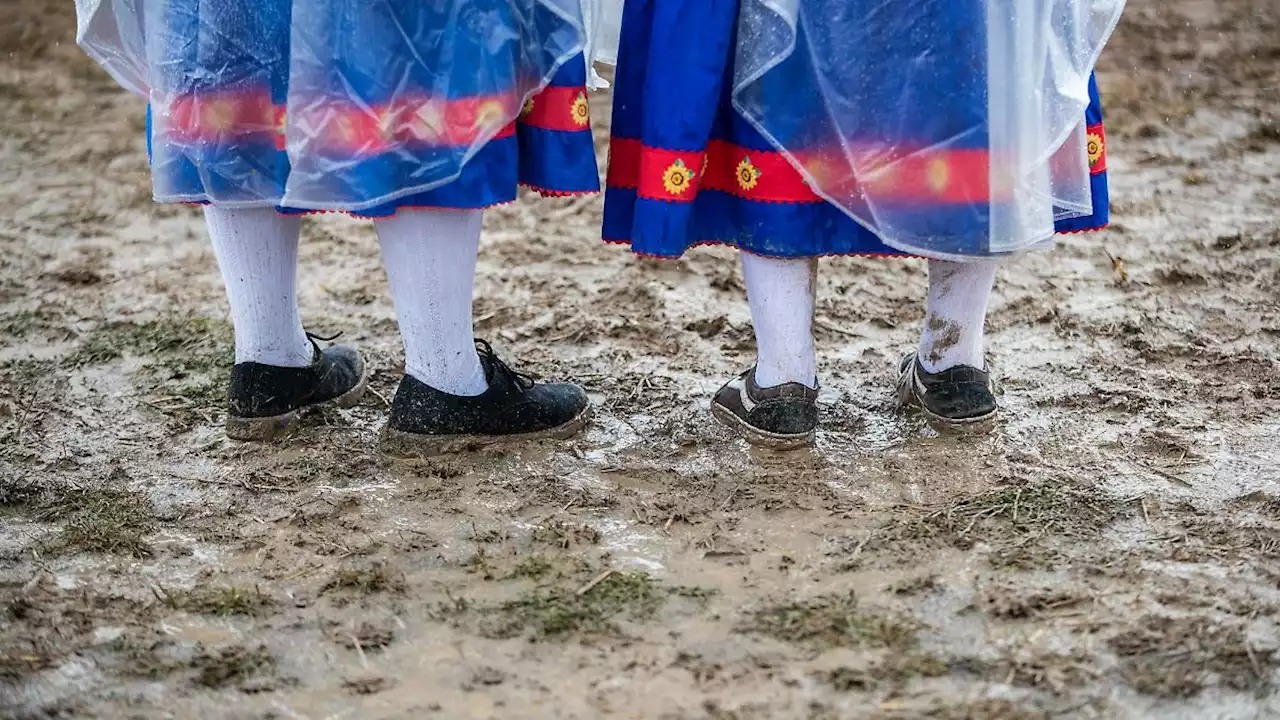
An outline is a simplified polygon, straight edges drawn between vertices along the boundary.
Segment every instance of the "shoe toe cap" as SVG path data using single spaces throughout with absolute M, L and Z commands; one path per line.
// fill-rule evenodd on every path
M 983 417 L 996 411 L 998 407 L 996 399 L 988 388 L 977 385 L 963 385 L 956 387 L 940 388 L 930 392 L 926 399 L 930 411 L 939 416 L 955 420 L 966 420 Z
M 811 432 L 817 427 L 818 417 L 816 405 L 796 399 L 790 399 L 786 401 L 776 401 L 755 408 L 750 414 L 751 424 L 768 432 L 784 435 L 797 435 Z
M 537 386 L 533 391 L 537 396 L 536 401 L 531 405 L 537 409 L 538 423 L 544 429 L 559 426 L 572 420 L 588 409 L 590 401 L 585 390 L 578 385 L 565 383 L 551 383 Z

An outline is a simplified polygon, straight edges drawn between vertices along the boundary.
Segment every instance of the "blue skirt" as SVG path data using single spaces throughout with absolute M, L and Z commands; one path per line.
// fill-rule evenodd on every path
M 464 6 L 466 18 L 489 25 L 459 30 L 458 11 L 415 0 L 383 0 L 374 7 L 359 0 L 333 0 L 323 52 L 308 52 L 307 88 L 299 92 L 297 55 L 289 47 L 300 36 L 290 17 L 293 0 L 260 0 L 249 5 L 239 0 L 171 0 L 166 11 L 160 62 L 153 61 L 152 105 L 148 112 L 148 143 L 157 198 L 188 202 L 275 207 L 286 214 L 335 209 L 366 217 L 385 217 L 404 207 L 478 209 L 515 200 L 519 184 L 551 196 L 598 192 L 599 182 L 587 98 L 584 58 L 556 55 L 572 42 L 558 17 L 533 15 L 518 22 L 548 25 L 543 34 L 558 41 L 532 49 L 500 30 L 515 26 L 509 0 L 476 0 Z M 296 141 L 286 133 L 286 117 L 298 107 L 321 108 L 324 124 L 305 118 L 315 133 L 304 144 L 308 166 L 301 170 L 286 149 Z M 312 186 L 324 187 L 326 202 L 295 207 L 284 201 L 288 187 L 305 171 Z M 520 88 L 541 88 L 526 100 Z M 407 195 L 404 188 L 430 187 Z M 547 78 L 529 77 L 546 69 Z
M 604 220 L 604 240 L 628 245 L 638 254 L 677 258 L 692 246 L 719 243 L 768 257 L 809 257 L 828 255 L 907 256 L 883 243 L 875 234 L 817 195 L 781 152 L 734 109 L 731 97 L 739 0 L 708 0 L 694 4 L 677 0 L 629 0 L 625 7 L 616 77 L 611 145 Z M 1056 223 L 1058 233 L 1100 229 L 1109 222 L 1104 123 L 1096 82 L 1091 77 L 1086 115 L 1093 214 Z M 900 99 L 920 106 L 918 113 L 936 125 L 952 118 L 971 123 L 960 110 L 980 103 L 980 88 L 958 68 L 953 84 L 935 94 Z M 930 167 L 900 187 L 902 203 L 918 201 L 929 222 L 977 225 L 967 207 L 949 218 L 945 205 L 923 203 L 938 197 Z M 968 168 L 986 184 L 983 147 L 953 149 L 946 170 L 961 176 Z M 793 137 L 805 137 L 806 129 L 801 122 L 785 130 Z M 792 107 L 807 107 L 803 93 L 789 97 Z M 890 57 L 876 72 L 895 72 Z M 946 137 L 948 128 L 930 128 L 931 132 Z M 957 254 L 984 255 L 958 248 Z M 950 100 L 955 109 L 941 106 Z

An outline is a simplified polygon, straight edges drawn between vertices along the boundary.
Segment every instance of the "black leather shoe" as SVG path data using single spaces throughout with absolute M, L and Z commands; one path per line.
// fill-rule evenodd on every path
M 359 353 L 351 347 L 339 345 L 321 350 L 313 336 L 309 335 L 314 348 L 314 358 L 310 365 L 303 368 L 281 367 L 251 362 L 237 364 L 233 367 L 229 392 L 229 414 L 225 428 L 229 438 L 246 441 L 264 441 L 273 439 L 292 428 L 304 412 L 310 409 L 330 404 L 345 408 L 355 406 L 363 396 L 368 382 L 365 365 Z
M 936 429 L 969 433 L 989 431 L 994 425 L 999 409 L 989 373 L 970 366 L 959 366 L 936 373 L 928 373 L 920 365 L 917 354 L 913 353 L 903 359 L 899 368 L 898 394 L 901 406 L 917 406 Z
M 756 384 L 754 366 L 724 385 L 715 395 L 712 402 L 712 413 L 720 422 L 744 437 L 751 444 L 777 450 L 789 450 L 812 444 L 818 422 L 817 398 L 818 390 L 799 383 L 789 383 L 763 389 Z
M 392 404 L 390 419 L 382 434 L 383 451 L 395 457 L 427 457 L 499 444 L 542 439 L 567 439 L 581 431 L 590 420 L 592 409 L 585 390 L 574 384 L 537 383 L 527 376 L 513 370 L 500 359 L 486 341 L 477 340 L 477 351 L 488 382 L 488 389 L 480 395 L 472 397 L 454 395 L 437 390 L 409 375 L 403 378 Z

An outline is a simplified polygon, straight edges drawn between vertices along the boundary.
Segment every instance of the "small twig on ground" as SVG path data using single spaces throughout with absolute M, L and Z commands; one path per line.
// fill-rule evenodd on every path
M 385 396 L 376 389 L 368 386 L 367 390 L 380 400 L 386 407 L 392 406 Z
M 615 573 L 615 571 L 611 569 L 602 573 L 582 587 L 577 590 L 575 594 L 578 597 L 582 597 L 607 579 Z

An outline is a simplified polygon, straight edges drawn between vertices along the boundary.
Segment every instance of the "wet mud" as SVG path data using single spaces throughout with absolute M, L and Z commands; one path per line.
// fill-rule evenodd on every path
M 1101 65 L 1116 223 L 1103 233 L 1063 237 L 1056 252 L 1025 257 L 1000 269 L 989 318 L 989 356 L 1001 382 L 1002 424 L 989 438 L 943 438 L 894 407 L 895 362 L 919 337 L 927 271 L 918 261 L 822 260 L 815 325 L 822 369 L 824 418 L 815 449 L 782 454 L 752 450 L 710 420 L 709 396 L 755 354 L 739 266 L 732 252 L 702 248 L 675 262 L 644 260 L 599 242 L 600 199 L 525 200 L 487 213 L 475 308 L 478 331 L 534 375 L 583 382 L 599 411 L 580 439 L 417 462 L 387 460 L 375 447 L 403 361 L 376 242 L 369 225 L 332 215 L 310 219 L 302 232 L 301 302 L 310 329 L 358 344 L 370 359 L 372 391 L 358 407 L 310 415 L 296 435 L 266 447 L 228 443 L 221 430 L 231 334 L 219 276 L 197 211 L 150 203 L 142 109 L 74 48 L 71 3 L 0 4 L 0 557 L 0 716 L 23 718 L 989 718 L 1260 718 L 1280 715 L 1280 11 L 1268 0 L 1135 0 Z M 598 96 L 593 110 L 603 158 L 609 99 Z

